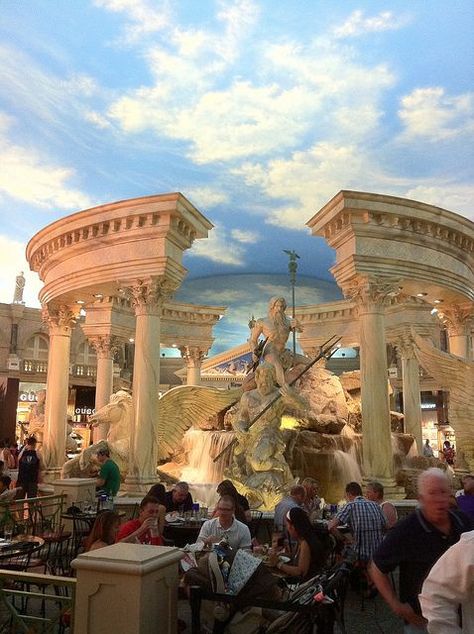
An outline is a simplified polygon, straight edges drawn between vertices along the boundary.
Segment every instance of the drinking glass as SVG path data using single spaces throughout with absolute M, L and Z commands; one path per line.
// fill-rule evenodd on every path
M 13 536 L 13 528 L 11 527 L 5 527 L 4 532 L 4 537 L 6 541 L 11 541 Z

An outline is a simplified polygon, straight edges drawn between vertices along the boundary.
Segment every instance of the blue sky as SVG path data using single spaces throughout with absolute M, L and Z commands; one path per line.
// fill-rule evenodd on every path
M 474 3 L 464 0 L 389 1 L 187 0 L 1 0 L 0 43 L 0 301 L 11 301 L 15 275 L 27 266 L 22 259 L 26 241 L 46 224 L 75 211 L 109 201 L 168 191 L 181 191 L 216 225 L 208 240 L 197 241 L 184 260 L 191 277 L 259 272 L 284 274 L 287 264 L 284 247 L 300 253 L 300 273 L 326 278 L 334 255 L 322 240 L 309 236 L 304 223 L 340 189 L 358 189 L 409 197 L 438 205 L 473 219 L 473 51 Z M 29 274 L 24 298 L 33 306 L 39 285 L 35 274 Z

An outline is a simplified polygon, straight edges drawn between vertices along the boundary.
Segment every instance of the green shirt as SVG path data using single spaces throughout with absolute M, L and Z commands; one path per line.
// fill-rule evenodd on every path
M 120 487 L 121 480 L 120 473 L 118 467 L 114 461 L 109 459 L 100 467 L 99 478 L 104 480 L 104 485 L 100 488 L 105 490 L 109 495 L 114 496 L 116 495 Z

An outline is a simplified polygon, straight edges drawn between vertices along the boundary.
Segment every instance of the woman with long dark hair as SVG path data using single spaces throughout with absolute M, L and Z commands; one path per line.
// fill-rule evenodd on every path
M 289 510 L 285 518 L 287 531 L 291 539 L 296 540 L 298 545 L 296 554 L 294 558 L 294 562 L 285 563 L 279 559 L 278 553 L 272 553 L 269 560 L 270 566 L 278 568 L 283 573 L 287 576 L 294 577 L 300 577 L 303 581 L 309 579 L 321 571 L 327 559 L 329 553 L 327 547 L 320 538 L 311 524 L 307 514 L 301 507 L 294 507 Z
M 118 514 L 109 510 L 100 512 L 95 521 L 91 531 L 84 544 L 86 552 L 114 544 L 120 523 L 120 518 Z

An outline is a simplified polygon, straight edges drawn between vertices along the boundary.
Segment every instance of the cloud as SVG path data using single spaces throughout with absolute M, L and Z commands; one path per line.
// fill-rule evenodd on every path
M 228 202 L 229 198 L 228 194 L 208 186 L 200 187 L 187 189 L 187 197 L 196 204 L 198 208 L 214 207 Z
M 189 256 L 201 257 L 218 263 L 236 266 L 242 266 L 245 264 L 244 259 L 245 250 L 236 241 L 229 239 L 226 229 L 216 223 L 214 228 L 209 234 L 209 238 L 195 241 L 190 251 L 188 252 Z
M 237 241 L 243 243 L 249 243 L 251 244 L 260 241 L 260 236 L 258 232 L 254 231 L 245 230 L 237 229 L 233 229 L 231 232 L 231 236 Z
M 391 30 L 396 30 L 406 25 L 410 19 L 406 16 L 396 16 L 392 11 L 384 11 L 374 16 L 369 17 L 365 17 L 363 10 L 355 10 L 343 24 L 333 29 L 333 33 L 336 38 L 341 38 L 356 37 L 370 33 Z
M 2 167 L 0 171 L 0 192 L 17 199 L 43 207 L 58 206 L 67 209 L 83 208 L 90 206 L 91 202 L 88 196 L 76 189 L 68 187 L 68 182 L 75 174 L 74 170 L 68 167 L 53 165 L 34 148 L 28 148 L 12 144 L 7 137 L 8 129 L 14 120 L 0 112 L 0 151 L 2 158 Z
M 474 93 L 466 93 L 455 96 L 447 95 L 444 88 L 440 87 L 417 88 L 401 99 L 401 107 L 398 114 L 404 126 L 404 130 L 402 134 L 402 140 L 412 141 L 421 138 L 435 142 L 467 135 L 471 136 L 474 132 Z
M 171 14 L 169 2 L 156 0 L 95 0 L 94 4 L 98 7 L 116 13 L 123 13 L 129 22 L 125 28 L 124 42 L 131 43 L 137 41 L 141 37 L 153 34 L 162 30 L 169 25 Z
M 356 187 L 366 171 L 367 164 L 356 145 L 339 145 L 327 143 L 318 143 L 308 150 L 295 152 L 287 159 L 275 159 L 264 164 L 247 163 L 234 170 L 236 174 L 242 176 L 247 186 L 257 186 L 269 197 L 283 201 L 288 200 L 295 202 L 272 209 L 267 216 L 267 223 L 292 229 L 304 230 L 306 221 L 314 214 L 314 210 L 328 200 L 340 189 Z
M 437 206 L 464 215 L 474 221 L 474 212 L 472 202 L 474 199 L 474 185 L 464 185 L 451 182 L 443 182 L 438 179 L 434 183 L 432 178 L 428 180 L 424 179 L 424 184 L 417 185 L 406 190 L 403 195 L 409 198 Z
M 22 270 L 26 280 L 23 298 L 27 306 L 39 307 L 38 294 L 43 285 L 37 274 L 29 270 L 29 266 L 25 256 L 25 244 L 11 239 L 10 237 L 0 234 L 0 302 L 7 303 L 12 303 L 15 287 L 15 278 Z
M 84 119 L 95 126 L 100 129 L 105 129 L 113 127 L 108 119 L 99 113 L 94 111 L 86 110 L 84 113 Z

